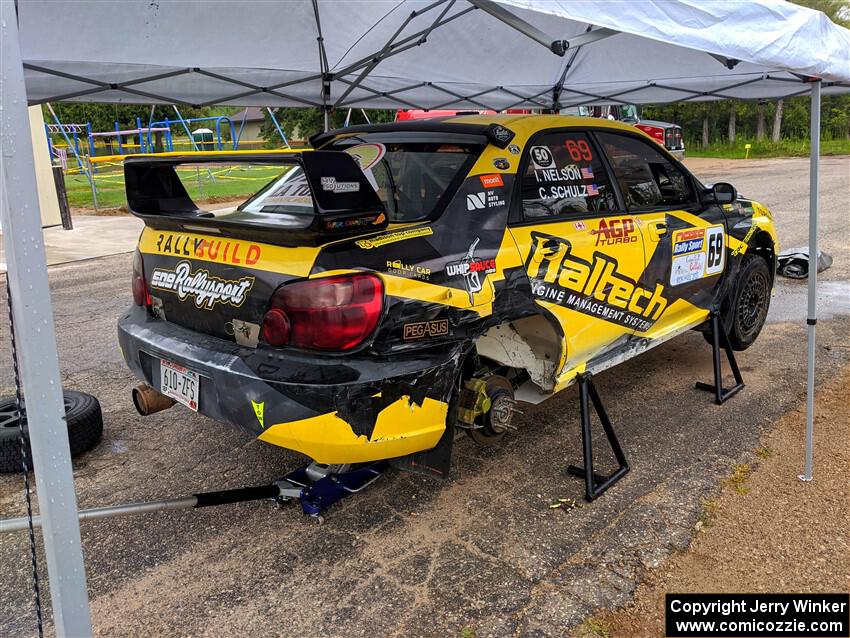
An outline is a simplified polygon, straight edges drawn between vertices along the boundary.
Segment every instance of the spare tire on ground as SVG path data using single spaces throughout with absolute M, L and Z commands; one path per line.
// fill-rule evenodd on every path
M 71 455 L 73 458 L 93 448 L 101 438 L 103 427 L 101 407 L 97 399 L 93 395 L 72 391 L 63 391 Z M 19 420 L 16 408 L 16 401 L 14 397 L 0 399 L 0 473 L 20 472 L 22 468 L 21 449 L 19 434 Z M 24 431 L 28 467 L 32 467 L 28 430 L 25 422 Z

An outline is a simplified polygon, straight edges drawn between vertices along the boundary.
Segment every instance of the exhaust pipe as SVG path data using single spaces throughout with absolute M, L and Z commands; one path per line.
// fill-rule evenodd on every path
M 162 411 L 171 407 L 175 404 L 175 400 L 164 395 L 146 384 L 142 384 L 132 389 L 132 400 L 139 414 L 143 416 L 147 416 Z

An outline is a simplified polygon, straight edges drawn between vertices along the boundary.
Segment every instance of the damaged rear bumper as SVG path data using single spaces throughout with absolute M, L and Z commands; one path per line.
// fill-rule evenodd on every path
M 319 463 L 332 464 L 356 463 L 404 456 L 435 447 L 443 435 L 455 371 L 461 356 L 461 346 L 378 357 L 367 354 L 325 356 L 267 348 L 248 348 L 151 317 L 144 308 L 134 306 L 118 320 L 118 334 L 122 355 L 135 375 L 153 387 L 160 389 L 160 361 L 164 359 L 188 368 L 200 376 L 199 412 L 214 419 L 231 424 L 267 442 L 304 453 Z

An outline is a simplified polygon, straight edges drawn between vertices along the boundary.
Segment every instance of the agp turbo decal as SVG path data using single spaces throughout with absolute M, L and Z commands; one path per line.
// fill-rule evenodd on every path
M 596 246 L 610 246 L 620 244 L 630 243 L 638 241 L 638 234 L 636 231 L 635 221 L 632 217 L 608 221 L 601 219 L 596 229 L 591 230 L 591 234 L 596 236 Z
M 721 273 L 724 267 L 725 255 L 724 229 L 721 224 L 705 228 L 697 228 L 681 230 L 674 232 L 672 240 L 673 244 L 670 282 L 670 286 L 676 286 Z
M 151 288 L 175 293 L 181 301 L 191 298 L 199 309 L 212 310 L 216 303 L 225 303 L 235 307 L 240 307 L 246 300 L 248 291 L 252 288 L 255 278 L 251 276 L 236 280 L 225 280 L 211 276 L 207 270 L 203 269 L 192 272 L 190 263 L 186 261 L 180 261 L 173 271 L 155 267 L 151 277 Z
M 588 262 L 571 254 L 571 244 L 567 240 L 535 231 L 531 233 L 532 248 L 526 263 L 526 271 L 531 281 L 532 293 L 536 299 L 549 302 L 641 332 L 648 331 L 661 316 L 668 304 L 667 299 L 663 296 L 664 286 L 658 282 L 652 290 L 639 286 L 634 280 L 618 272 L 618 264 L 615 259 L 598 251 L 593 254 L 592 262 Z

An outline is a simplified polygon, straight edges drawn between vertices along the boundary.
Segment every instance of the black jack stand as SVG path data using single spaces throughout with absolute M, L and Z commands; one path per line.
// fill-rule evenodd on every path
M 716 313 L 712 313 L 710 320 L 711 324 L 714 377 L 714 384 L 709 384 L 702 382 L 697 382 L 694 386 L 698 389 L 713 392 L 715 396 L 715 404 L 720 405 L 744 388 L 744 383 L 732 349 L 725 331 L 722 327 L 719 317 Z M 723 387 L 720 346 L 724 349 L 735 380 L 735 385 L 727 389 Z
M 567 469 L 570 474 L 584 479 L 586 490 L 585 497 L 587 501 L 592 501 L 623 477 L 630 469 L 628 463 L 603 405 L 593 383 L 591 373 L 577 375 L 579 391 L 584 467 L 570 465 Z M 594 472 L 590 410 L 591 400 L 601 423 L 609 443 L 620 467 L 609 475 L 604 475 Z

